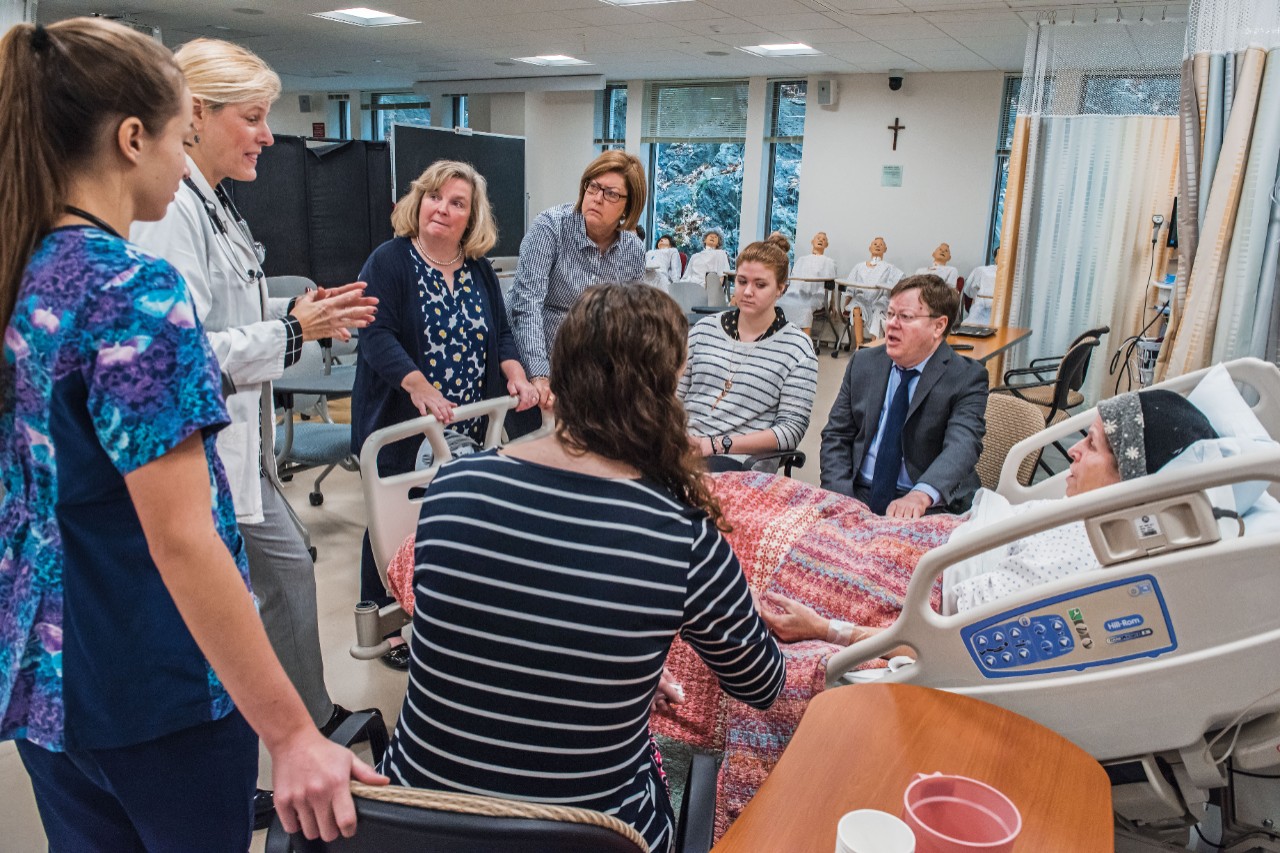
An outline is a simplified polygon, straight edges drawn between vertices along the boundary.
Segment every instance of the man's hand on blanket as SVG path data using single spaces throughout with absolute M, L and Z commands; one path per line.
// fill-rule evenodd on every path
M 674 713 L 674 705 L 684 704 L 686 700 L 681 686 L 674 678 L 668 669 L 664 665 L 658 687 L 652 703 L 651 710 L 666 714 Z
M 903 496 L 891 502 L 886 509 L 885 518 L 905 518 L 912 519 L 922 517 L 933 504 L 932 497 L 917 489 L 913 489 Z

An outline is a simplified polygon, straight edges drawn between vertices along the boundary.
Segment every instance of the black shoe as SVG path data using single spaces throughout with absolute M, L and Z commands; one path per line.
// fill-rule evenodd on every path
M 320 727 L 321 734 L 328 738 L 352 715 L 352 711 L 335 703 L 333 707 L 333 711 L 328 721 Z M 380 709 L 376 708 L 361 709 L 360 713 L 371 713 L 381 717 Z M 354 743 L 364 742 L 368 740 L 367 729 Z
M 272 791 L 257 788 L 253 799 L 254 817 L 253 827 L 255 831 L 265 829 L 271 824 L 275 814 L 274 796 Z
M 410 658 L 409 645 L 407 643 L 395 646 L 381 657 L 382 663 L 390 668 L 401 671 L 408 671 L 410 663 Z

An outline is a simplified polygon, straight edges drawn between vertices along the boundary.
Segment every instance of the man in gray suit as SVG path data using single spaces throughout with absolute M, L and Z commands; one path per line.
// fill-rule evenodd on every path
M 975 467 L 982 448 L 989 380 L 983 366 L 957 354 L 943 341 L 958 308 L 959 294 L 936 275 L 924 274 L 902 279 L 890 292 L 884 345 L 860 350 L 851 358 L 821 440 L 821 486 L 857 498 L 883 516 L 913 518 L 931 511 L 961 512 L 967 509 L 980 483 Z

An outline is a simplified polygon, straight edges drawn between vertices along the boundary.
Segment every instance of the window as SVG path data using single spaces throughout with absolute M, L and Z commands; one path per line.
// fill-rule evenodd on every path
M 799 187 L 806 105 L 807 85 L 805 81 L 777 81 L 770 85 L 770 103 L 769 134 L 766 138 L 769 169 L 767 187 L 768 232 L 778 231 L 787 236 L 794 246 L 796 242 L 796 221 L 799 199 Z
M 337 112 L 338 128 L 337 139 L 351 139 L 350 122 L 350 100 L 338 101 Z
M 430 127 L 430 103 L 411 91 L 401 93 L 372 93 L 370 106 L 371 114 L 372 138 L 376 140 L 389 140 L 392 124 L 403 124 L 421 127 Z
M 454 127 L 470 127 L 469 122 L 468 96 L 464 95 L 452 95 L 454 123 Z
M 1084 82 L 1081 113 L 1097 115 L 1178 115 L 1180 108 L 1181 85 L 1180 74 L 1149 75 L 1106 74 L 1088 76 Z
M 724 235 L 724 249 L 732 256 L 738 252 L 742 194 L 748 88 L 747 81 L 706 81 L 686 83 L 647 83 L 642 142 L 649 144 L 651 192 L 650 226 L 652 235 L 672 234 L 680 248 L 693 252 L 701 249 L 702 234 L 714 228 Z
M 627 89 L 625 84 L 608 84 L 605 89 L 597 94 L 596 103 L 596 137 L 594 141 L 597 153 L 613 149 L 623 149 L 625 145 L 627 106 Z
M 1022 80 L 1021 76 L 1009 76 L 1005 78 L 1002 107 L 996 154 L 995 183 L 985 258 L 987 264 L 994 263 L 994 255 L 999 243 L 1003 218 L 1005 195 L 1008 177 L 1009 161 L 1018 107 L 1018 101 Z
M 349 95 L 345 93 L 330 93 L 327 97 L 329 105 L 328 115 L 332 120 L 334 132 L 327 134 L 329 138 L 342 139 L 351 139 L 351 116 Z

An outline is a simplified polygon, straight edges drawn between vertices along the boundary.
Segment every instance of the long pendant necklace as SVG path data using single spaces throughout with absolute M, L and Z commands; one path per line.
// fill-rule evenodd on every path
M 431 257 L 426 251 L 419 237 L 415 235 L 414 243 L 420 254 L 430 263 L 434 266 L 440 268 L 453 266 L 462 260 L 463 256 L 463 249 L 460 243 L 457 254 L 452 260 L 446 262 L 437 260 Z

